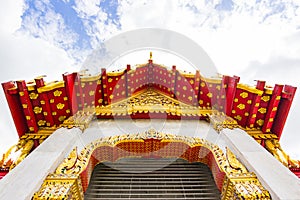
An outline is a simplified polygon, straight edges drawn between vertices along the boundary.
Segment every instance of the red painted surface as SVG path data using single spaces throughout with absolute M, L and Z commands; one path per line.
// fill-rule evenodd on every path
M 5 82 L 7 83 L 2 83 L 2 87 L 3 87 L 7 102 L 13 118 L 17 132 L 19 136 L 20 137 L 25 134 L 28 130 L 28 128 L 22 106 L 19 96 L 19 94 L 14 82 Z
M 290 168 L 291 171 L 299 178 L 300 178 L 300 168 Z
M 0 169 L 0 181 L 9 171 L 8 170 L 4 170 Z
M 277 114 L 274 119 L 274 123 L 271 130 L 274 133 L 280 138 L 289 112 L 290 108 L 296 92 L 297 88 L 289 85 L 285 85 L 278 107 Z

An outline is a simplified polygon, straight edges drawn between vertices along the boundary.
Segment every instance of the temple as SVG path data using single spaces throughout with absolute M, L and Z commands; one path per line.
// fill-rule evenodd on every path
M 141 64 L 134 68 L 128 65 L 123 70 L 109 71 L 103 68 L 100 74 L 90 76 L 86 71 L 62 74 L 62 80 L 46 83 L 42 76 L 30 81 L 21 80 L 2 83 L 5 94 L 20 141 L 8 150 L 0 159 L 0 195 L 2 199 L 218 199 L 300 199 L 300 161 L 291 159 L 281 147 L 279 142 L 297 87 L 276 84 L 272 87 L 266 85 L 265 81 L 257 81 L 255 86 L 241 84 L 239 76 L 229 76 L 203 77 L 200 71 L 189 73 L 180 71 L 174 66 L 168 68 L 152 61 L 152 53 L 147 63 Z M 209 190 L 211 197 L 203 193 L 211 186 L 203 185 L 203 189 L 196 190 L 201 186 L 201 181 L 197 181 L 197 186 L 189 186 L 190 189 L 181 190 L 175 188 L 176 183 L 169 183 L 176 191 L 167 192 L 166 182 L 153 188 L 142 186 L 135 188 L 132 177 L 138 176 L 142 185 L 141 175 L 134 174 L 138 165 L 148 169 L 150 165 L 162 168 L 166 166 L 200 166 L 204 174 L 212 177 L 210 185 L 214 185 L 215 189 Z M 107 170 L 105 164 L 115 170 L 116 166 L 133 166 L 134 170 L 129 172 L 131 181 L 122 184 L 133 184 L 129 187 L 115 188 L 100 188 L 96 181 L 104 180 L 111 173 L 116 176 L 125 170 L 109 172 L 103 177 L 98 177 L 102 170 Z M 181 183 L 186 179 L 190 181 L 199 175 L 185 175 L 185 167 L 182 171 Z M 174 177 L 169 173 L 152 170 L 156 175 L 162 173 L 161 177 Z M 114 184 L 123 180 L 129 174 L 122 174 L 123 178 L 115 179 Z M 147 174 L 146 179 L 148 183 L 153 174 Z

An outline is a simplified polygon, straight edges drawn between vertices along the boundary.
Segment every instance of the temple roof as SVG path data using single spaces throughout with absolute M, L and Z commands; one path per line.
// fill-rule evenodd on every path
M 91 75 L 76 73 L 63 74 L 63 80 L 49 83 L 45 83 L 42 77 L 38 77 L 30 82 L 23 81 L 2 83 L 19 136 L 29 133 L 36 133 L 42 129 L 60 126 L 66 120 L 80 110 L 93 109 L 97 118 L 110 118 L 118 116 L 129 116 L 135 118 L 149 118 L 149 113 L 157 113 L 153 117 L 164 117 L 172 119 L 190 118 L 197 119 L 208 119 L 210 114 L 218 112 L 234 119 L 241 128 L 249 131 L 270 134 L 274 134 L 280 138 L 296 89 L 295 87 L 287 85 L 276 85 L 272 88 L 266 86 L 264 81 L 258 81 L 254 87 L 239 83 L 240 78 L 236 76 L 219 76 L 212 78 L 202 76 L 199 71 L 188 73 L 177 70 L 175 65 L 171 69 L 155 63 L 150 59 L 148 63 L 140 65 L 132 70 L 129 64 L 126 69 L 110 72 L 103 68 L 99 75 Z

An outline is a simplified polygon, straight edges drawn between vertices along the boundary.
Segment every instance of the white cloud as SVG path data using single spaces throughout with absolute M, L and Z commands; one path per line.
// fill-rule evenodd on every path
M 1 0 L 0 3 L 1 4 L 0 9 L 0 31 L 2 34 L 5 33 L 13 33 L 20 27 L 21 23 L 21 15 L 23 11 L 25 8 L 24 2 L 22 1 L 11 1 Z
M 29 36 L 17 34 L 13 33 L 21 26 L 21 20 L 20 16 L 22 15 L 24 5 L 22 3 L 18 4 L 12 3 L 18 1 L 6 1 L 1 3 L 0 9 L 6 12 L 0 12 L 1 17 L 0 18 L 0 47 L 1 45 L 0 54 L 1 69 L 0 78 L 0 83 L 12 80 L 24 79 L 28 81 L 37 76 L 46 74 L 49 77 L 45 80 L 62 79 L 61 74 L 67 71 L 71 72 L 77 70 L 72 61 L 64 50 L 59 48 L 48 42 L 41 39 L 37 39 Z M 0 151 L 0 155 L 4 152 L 17 141 L 17 133 L 12 120 L 2 89 L 1 88 L 0 97 L 0 108 L 1 112 L 0 119 L 0 136 L 1 140 Z
M 28 35 L 40 38 L 52 44 L 65 49 L 69 49 L 73 48 L 76 43 L 78 39 L 78 35 L 71 30 L 66 26 L 63 18 L 61 14 L 57 13 L 49 6 L 49 2 L 34 1 L 36 7 L 37 7 L 38 11 L 31 9 L 28 12 L 31 13 L 24 16 L 23 15 L 22 28 L 19 33 L 22 34 L 27 33 Z
M 102 42 L 106 39 L 108 39 L 114 33 L 118 31 L 118 26 L 115 22 L 114 20 L 109 18 L 107 13 L 100 7 L 100 0 L 84 1 L 86 0 L 75 0 L 75 4 L 74 9 L 78 14 L 78 15 L 82 20 L 85 30 L 87 34 L 90 38 L 90 42 L 93 49 L 95 49 L 99 47 L 101 43 Z

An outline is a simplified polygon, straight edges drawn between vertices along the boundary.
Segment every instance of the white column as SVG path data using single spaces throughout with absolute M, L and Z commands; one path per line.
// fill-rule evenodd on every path
M 52 173 L 63 160 L 70 152 L 73 148 L 81 133 L 80 129 L 74 128 L 72 129 L 60 128 L 51 135 L 36 149 L 31 153 L 18 165 L 1 180 L 0 181 L 0 196 L 1 200 L 31 200 L 34 193 L 38 190 L 49 173 Z
M 231 129 L 225 129 L 221 131 L 220 135 L 222 139 L 225 143 L 232 151 L 242 163 L 246 166 L 248 170 L 254 172 L 265 188 L 270 192 L 272 199 L 280 199 L 284 200 L 293 199 L 300 199 L 300 179 L 294 175 L 291 171 L 282 164 L 275 158 L 265 149 L 243 130 L 239 129 L 229 130 Z

